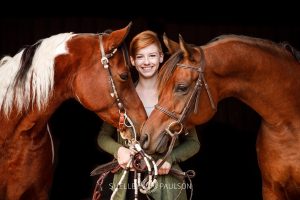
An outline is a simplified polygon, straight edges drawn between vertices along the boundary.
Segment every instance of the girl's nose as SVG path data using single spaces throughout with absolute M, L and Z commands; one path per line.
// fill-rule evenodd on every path
M 144 62 L 145 64 L 149 64 L 149 57 L 147 56 L 145 56 L 145 61 Z

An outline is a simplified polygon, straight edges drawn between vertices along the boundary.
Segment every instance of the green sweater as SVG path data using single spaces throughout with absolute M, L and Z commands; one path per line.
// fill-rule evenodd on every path
M 200 145 L 195 128 L 190 130 L 188 135 L 183 135 L 177 140 L 173 149 L 167 161 L 171 163 L 173 168 L 180 169 L 178 163 L 182 162 L 186 160 L 196 154 L 200 150 Z M 170 175 L 162 175 L 158 176 L 158 180 L 157 189 L 153 192 L 148 194 L 156 200 L 172 200 L 176 198 L 180 191 L 182 192 L 177 200 L 186 200 L 187 198 L 185 188 L 189 187 L 185 183 Z M 114 127 L 104 122 L 100 131 L 98 137 L 97 141 L 99 146 L 105 151 L 117 158 L 117 152 L 119 147 L 123 146 L 127 147 L 124 140 L 123 140 Z M 115 200 L 125 200 L 126 196 L 126 187 L 120 187 L 114 199 Z M 114 177 L 113 185 L 116 186 L 122 176 L 123 170 L 120 170 Z M 127 186 L 128 180 L 127 176 L 124 180 L 123 186 Z M 157 155 L 150 155 L 156 159 L 160 157 Z M 117 134 L 117 141 L 114 139 Z

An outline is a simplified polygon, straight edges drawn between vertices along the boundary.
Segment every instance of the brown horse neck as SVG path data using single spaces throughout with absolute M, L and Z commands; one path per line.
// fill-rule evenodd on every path
M 298 110 L 292 109 L 300 106 L 296 103 L 290 101 L 300 98 L 299 92 L 300 84 L 298 80 L 300 76 L 300 66 L 291 55 L 275 46 L 273 51 L 270 45 L 266 46 L 253 45 L 251 42 L 244 43 L 240 41 L 232 41 L 215 45 L 211 45 L 205 49 L 205 53 L 207 65 L 205 70 L 208 84 L 212 84 L 214 88 L 219 88 L 215 90 L 218 101 L 227 97 L 235 97 L 247 104 L 263 117 L 263 118 L 271 123 L 278 123 L 280 116 L 285 116 L 284 112 L 294 113 Z M 273 108 L 277 108 L 275 113 Z M 290 102 L 289 104 L 284 102 Z

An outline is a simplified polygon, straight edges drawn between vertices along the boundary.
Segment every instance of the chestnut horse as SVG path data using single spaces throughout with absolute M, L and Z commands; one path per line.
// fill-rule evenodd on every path
M 110 33 L 96 34 L 80 33 L 82 34 L 64 33 L 51 36 L 23 49 L 13 57 L 6 56 L 1 60 L 0 71 L 0 169 L 0 199 L 11 200 L 29 199 L 34 200 L 48 200 L 48 192 L 51 186 L 53 172 L 51 142 L 47 128 L 47 121 L 59 106 L 68 99 L 73 98 L 80 102 L 84 107 L 94 112 L 103 120 L 119 128 L 120 116 L 124 117 L 129 116 L 138 130 L 146 118 L 145 110 L 135 90 L 128 65 L 128 58 L 124 41 L 130 29 L 130 25 Z
M 180 35 L 179 44 L 164 36 L 164 42 L 172 55 L 161 69 L 159 76 L 159 100 L 155 110 L 151 114 L 142 129 L 141 142 L 147 153 L 164 152 L 170 137 L 167 133 L 176 138 L 183 127 L 187 128 L 204 123 L 211 119 L 216 111 L 215 107 L 218 102 L 227 97 L 235 97 L 248 105 L 258 113 L 262 118 L 256 145 L 258 159 L 263 181 L 263 200 L 293 200 L 300 199 L 300 74 L 299 53 L 294 48 L 287 44 L 278 44 L 267 40 L 243 36 L 229 35 L 219 37 L 204 46 L 197 46 L 186 44 Z

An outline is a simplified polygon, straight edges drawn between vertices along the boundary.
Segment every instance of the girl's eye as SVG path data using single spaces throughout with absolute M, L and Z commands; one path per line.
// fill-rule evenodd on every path
M 158 57 L 158 55 L 156 54 L 150 54 L 149 58 L 154 59 Z
M 144 56 L 142 55 L 138 55 L 137 54 L 136 59 L 140 60 L 144 59 Z

